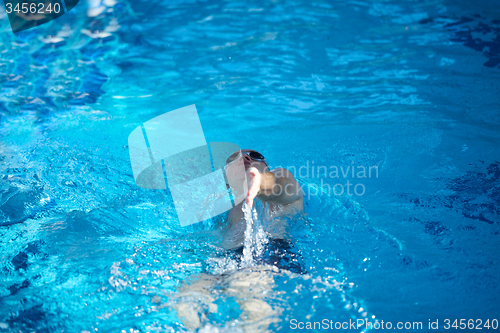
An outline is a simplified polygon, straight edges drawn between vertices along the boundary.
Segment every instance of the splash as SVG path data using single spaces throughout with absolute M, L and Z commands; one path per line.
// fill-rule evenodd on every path
M 254 216 L 252 216 L 252 208 L 245 203 L 242 207 L 242 209 L 246 223 L 245 236 L 243 254 L 242 266 L 244 267 L 253 266 L 253 252 L 254 248 L 253 243 L 254 219 L 257 220 L 256 216 L 257 217 L 255 209 L 253 209 Z
M 241 266 L 244 267 L 254 266 L 256 263 L 254 258 L 259 257 L 263 254 L 264 250 L 264 246 L 267 241 L 267 235 L 263 228 L 262 221 L 258 216 L 257 212 L 255 208 L 251 208 L 247 205 L 243 203 L 242 209 L 244 216 L 246 224 L 244 245 L 243 252 L 243 257 L 242 261 Z

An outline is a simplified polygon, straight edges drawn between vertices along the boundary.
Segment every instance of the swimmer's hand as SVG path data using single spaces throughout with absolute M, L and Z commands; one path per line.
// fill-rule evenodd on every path
M 259 193 L 261 185 L 262 177 L 259 171 L 255 167 L 251 167 L 247 172 L 248 179 L 250 183 L 250 187 L 246 198 L 246 203 L 251 209 L 253 206 L 253 202 L 255 198 Z
M 260 173 L 255 167 L 251 167 L 247 172 L 247 178 L 251 184 L 246 199 L 246 204 L 252 209 L 254 199 L 257 195 L 262 201 L 268 201 L 280 204 L 288 204 L 302 197 L 302 191 L 300 186 L 293 176 L 288 170 L 281 168 L 277 169 L 273 172 L 268 172 Z

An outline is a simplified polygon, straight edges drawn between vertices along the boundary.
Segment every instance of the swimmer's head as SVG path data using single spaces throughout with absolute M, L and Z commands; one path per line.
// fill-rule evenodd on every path
M 248 149 L 242 149 L 241 152 L 245 168 L 246 171 L 251 167 L 257 168 L 261 173 L 269 171 L 269 167 L 266 160 L 264 156 L 258 152 L 254 150 Z M 238 158 L 240 151 L 237 151 L 230 156 L 226 161 L 226 165 L 232 162 Z

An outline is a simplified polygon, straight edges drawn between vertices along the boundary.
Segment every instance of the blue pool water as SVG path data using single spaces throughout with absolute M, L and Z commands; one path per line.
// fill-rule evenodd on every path
M 42 26 L 13 35 L 2 7 L 0 42 L 0 332 L 176 332 L 196 329 L 201 332 L 292 331 L 291 322 L 368 320 L 390 322 L 423 322 L 423 331 L 428 331 L 428 321 L 438 321 L 442 331 L 446 319 L 499 320 L 500 162 L 500 6 L 494 1 L 365 1 L 161 1 L 84 0 L 65 16 Z M 134 183 L 126 140 L 133 129 L 158 114 L 196 103 L 207 141 L 225 141 L 261 151 L 272 166 L 301 167 L 378 167 L 378 173 L 364 178 L 349 174 L 336 178 L 314 173 L 297 175 L 306 190 L 339 183 L 362 184 L 363 195 L 318 194 L 306 197 L 306 215 L 291 221 L 291 234 L 302 255 L 307 274 L 293 274 L 285 271 L 263 273 L 257 280 L 271 279 L 265 292 L 230 287 L 249 278 L 233 271 L 218 243 L 220 234 L 207 223 L 180 228 L 169 192 L 140 189 Z M 245 302 L 257 297 L 260 308 L 272 309 L 267 317 L 245 318 Z M 193 308 L 200 321 L 195 329 L 179 317 L 181 307 Z M 220 279 L 202 294 L 195 287 L 204 273 Z

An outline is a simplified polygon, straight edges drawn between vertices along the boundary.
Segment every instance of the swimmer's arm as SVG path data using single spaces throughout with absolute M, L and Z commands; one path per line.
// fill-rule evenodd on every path
M 279 168 L 269 172 L 265 172 L 261 174 L 260 192 L 257 196 L 264 201 L 271 201 L 280 204 L 287 204 L 299 199 L 302 195 L 302 191 L 300 186 L 297 181 L 293 176 L 291 172 L 283 168 Z

